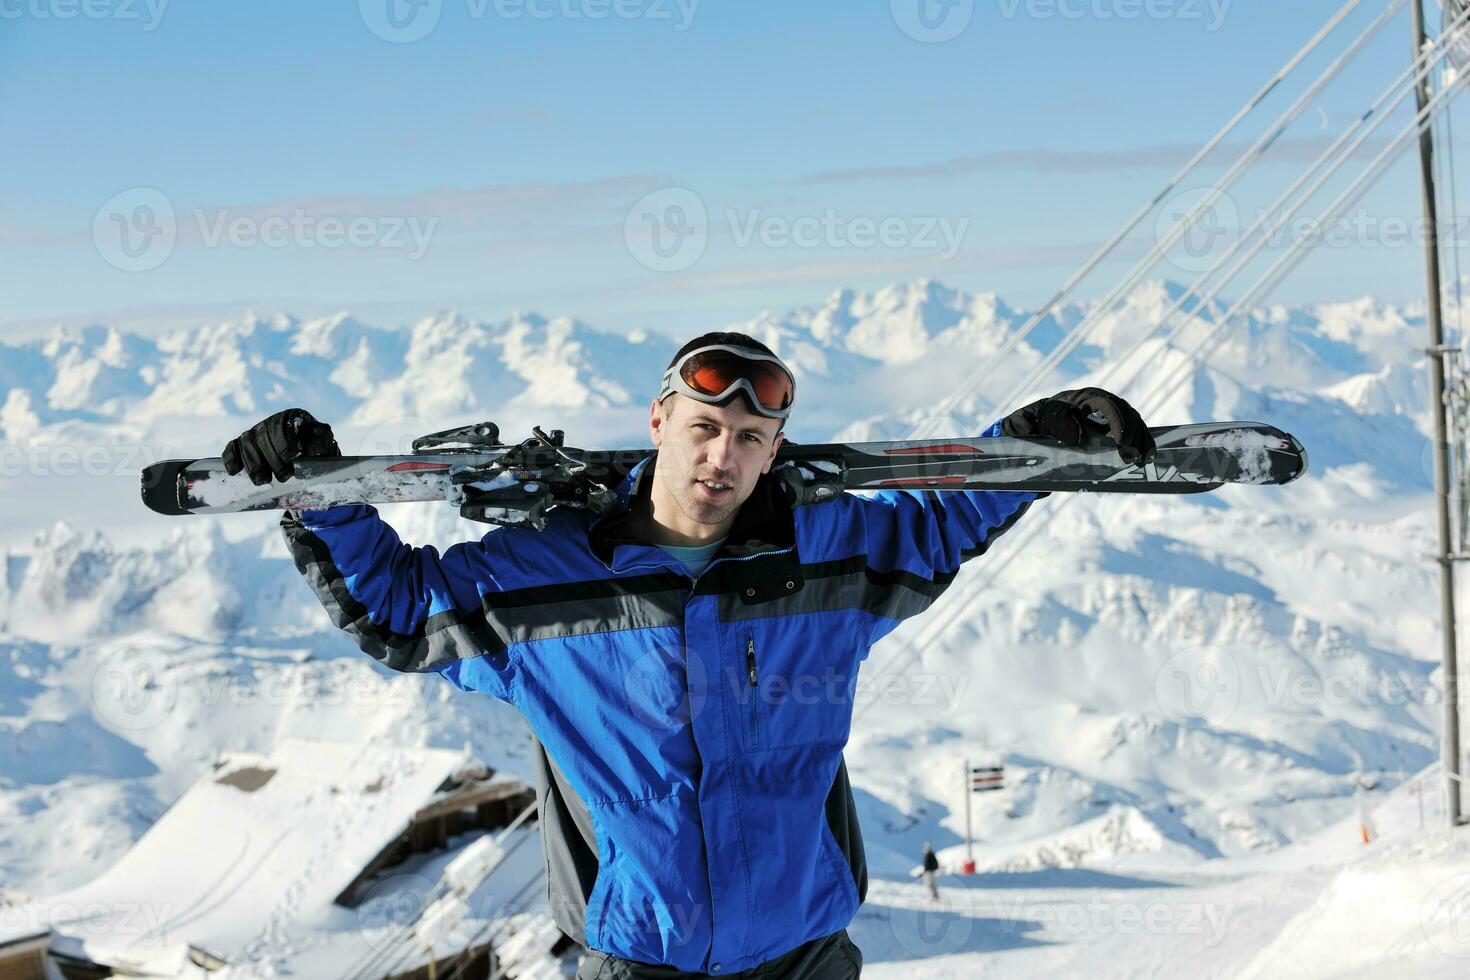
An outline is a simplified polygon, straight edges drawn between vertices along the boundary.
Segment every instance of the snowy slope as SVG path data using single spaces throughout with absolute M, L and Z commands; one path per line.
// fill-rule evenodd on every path
M 1470 880 L 1470 838 L 1416 822 L 1365 847 L 1356 816 L 1326 826 L 1296 842 L 1255 856 L 1183 865 L 1170 855 L 1142 854 L 1094 867 L 1066 867 L 984 871 L 974 877 L 940 876 L 941 902 L 931 904 L 919 883 L 892 877 L 877 883 L 849 931 L 865 952 L 865 974 L 882 980 L 1038 976 L 1229 978 L 1448 978 L 1465 976 L 1470 953 L 1463 930 L 1466 887 Z M 1408 802 L 1391 793 L 1383 802 L 1391 807 Z
M 1049 499 L 962 576 L 930 615 L 899 630 L 868 661 L 849 760 L 857 784 L 876 890 L 903 888 L 925 839 L 951 859 L 964 848 L 960 769 L 966 757 L 1004 760 L 1011 788 L 976 800 L 976 856 L 983 866 L 1051 888 L 1132 860 L 1151 860 L 1182 874 L 1288 848 L 1350 815 L 1363 779 L 1389 786 L 1433 760 L 1437 738 L 1435 570 L 1422 559 L 1433 545 L 1419 313 L 1370 299 L 1253 312 L 1205 367 L 1188 362 L 1191 341 L 1134 343 L 1179 298 L 1177 286 L 1146 284 L 1028 397 L 1092 381 L 1122 390 L 1157 424 L 1231 418 L 1268 420 L 1299 435 L 1312 453 L 1313 473 L 1287 489 L 1230 488 L 1204 498 Z M 259 416 L 298 403 L 334 423 L 346 452 L 392 452 L 427 430 L 493 417 L 512 438 L 536 424 L 566 428 L 569 440 L 588 446 L 642 443 L 648 400 L 677 338 L 607 335 L 576 321 L 525 314 L 486 324 L 445 312 L 395 330 L 361 324 L 345 314 L 311 321 L 255 316 L 150 339 L 99 327 L 0 350 L 0 547 L 0 842 L 0 887 L 40 895 L 83 884 L 105 870 L 224 750 L 267 751 L 289 734 L 472 751 L 489 765 L 526 776 L 524 724 L 501 704 L 379 669 L 333 631 L 288 561 L 270 517 L 166 521 L 136 505 L 136 470 L 154 458 L 209 453 Z M 904 434 L 1028 318 L 993 294 L 970 295 L 924 280 L 871 293 L 841 289 L 816 305 L 735 324 L 787 355 L 800 374 L 795 439 Z M 951 422 L 952 431 L 978 431 L 990 410 L 1087 310 L 1058 309 Z M 440 508 L 404 505 L 385 511 L 407 541 L 444 546 L 485 532 Z M 1203 678 L 1219 695 L 1202 706 L 1180 683 Z M 1167 398 L 1144 395 L 1172 370 L 1185 379 Z M 1244 956 L 1275 936 L 1265 924 L 1242 939 Z M 1195 331 L 1207 329 L 1227 303 L 1193 311 Z

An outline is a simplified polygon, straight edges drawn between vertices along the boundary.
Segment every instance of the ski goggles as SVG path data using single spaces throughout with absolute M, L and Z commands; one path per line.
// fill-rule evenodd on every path
M 794 398 L 794 377 L 779 358 L 750 348 L 717 344 L 698 348 L 685 354 L 665 373 L 659 399 L 663 400 L 675 392 L 707 404 L 720 404 L 742 391 L 754 410 L 765 417 L 784 419 L 789 416 Z

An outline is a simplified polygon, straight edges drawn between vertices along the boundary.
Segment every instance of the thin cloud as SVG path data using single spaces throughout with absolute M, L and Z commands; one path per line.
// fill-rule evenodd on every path
M 987 173 L 1107 174 L 1125 170 L 1178 168 L 1199 149 L 1195 144 L 1158 145 L 1118 151 L 1078 151 L 1032 148 L 995 151 L 928 163 L 857 168 L 819 172 L 799 179 L 801 184 L 827 184 L 874 180 L 897 180 L 948 177 Z M 1332 139 L 1325 137 L 1279 143 L 1270 149 L 1262 161 L 1268 163 L 1296 163 L 1313 161 L 1331 145 Z M 1249 148 L 1249 144 L 1224 144 L 1215 151 L 1214 160 L 1236 159 Z M 1369 140 L 1355 156 L 1359 157 L 1382 148 L 1385 142 Z
M 76 236 L 57 235 L 45 229 L 24 226 L 0 222 L 0 246 L 41 246 L 63 244 L 75 239 Z
M 228 224 L 243 220 L 257 227 L 268 219 L 322 221 L 329 218 L 345 222 L 363 218 L 385 222 L 431 223 L 434 235 L 489 233 L 511 239 L 557 239 L 561 227 L 603 217 L 620 229 L 629 204 L 642 195 L 672 183 L 667 177 L 634 175 L 560 184 L 544 183 L 445 188 L 409 194 L 319 195 L 257 202 L 195 205 L 170 195 L 168 187 L 156 188 L 169 198 L 175 212 L 172 220 L 179 248 L 204 245 L 206 232 L 225 238 Z M 0 222 L 0 247 L 77 244 L 92 241 L 91 212 L 85 224 L 79 221 L 62 231 Z
M 302 212 L 316 216 L 387 218 L 410 215 L 433 216 L 455 230 L 504 230 L 506 220 L 540 220 L 576 212 L 592 203 L 625 210 L 630 196 L 654 190 L 669 182 L 650 176 L 628 176 L 562 184 L 489 185 L 463 188 L 445 188 L 411 194 L 389 195 L 323 195 L 244 205 L 221 205 L 202 209 L 208 211 L 223 210 L 234 216 L 262 219 Z

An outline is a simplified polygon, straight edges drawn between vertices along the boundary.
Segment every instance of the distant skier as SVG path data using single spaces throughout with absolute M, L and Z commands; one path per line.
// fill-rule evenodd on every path
M 569 507 L 552 510 L 546 531 L 502 528 L 444 551 L 409 546 L 366 504 L 285 513 L 281 524 L 294 561 L 334 621 L 369 654 L 396 671 L 435 671 L 462 690 L 483 692 L 517 706 L 532 728 L 552 914 L 559 927 L 590 950 L 579 977 L 726 976 L 758 968 L 760 977 L 805 979 L 858 977 L 863 957 L 845 930 L 866 895 L 867 867 L 842 752 L 849 735 L 856 674 L 873 643 L 935 602 L 966 560 L 981 555 L 1040 495 L 1020 492 L 882 493 L 791 509 L 770 470 L 794 402 L 794 373 L 767 348 L 744 334 L 714 332 L 678 350 L 650 407 L 649 432 L 657 451 L 618 487 L 620 509 L 602 517 Z M 1127 460 L 1151 457 L 1154 445 L 1140 417 L 1120 397 L 1085 388 L 1030 404 L 993 426 L 986 435 L 1048 435 L 1076 446 L 1100 415 Z M 232 441 L 222 455 L 231 474 L 244 470 L 257 485 L 289 477 L 296 456 L 339 454 L 330 428 L 297 408 L 268 418 Z
M 923 877 L 928 890 L 931 901 L 938 902 L 940 897 L 937 887 L 936 879 L 939 868 L 939 862 L 930 842 L 924 842 Z

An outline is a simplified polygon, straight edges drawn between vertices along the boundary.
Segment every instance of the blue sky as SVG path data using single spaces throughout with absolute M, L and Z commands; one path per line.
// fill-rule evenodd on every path
M 461 0 L 205 3 L 122 0 L 0 0 L 0 297 L 0 328 L 17 337 L 54 322 L 116 322 L 144 328 L 228 317 L 248 309 L 310 314 L 348 308 L 371 322 L 396 323 L 447 307 L 490 318 L 521 308 L 576 316 L 609 328 L 684 331 L 819 301 L 834 289 L 929 277 L 1026 305 L 1043 300 L 1337 8 L 1341 0 L 956 0 L 952 10 L 926 0 L 934 34 L 914 21 L 914 0 L 857 3 L 828 0 Z M 1400 18 L 1282 143 L 1280 157 L 1244 185 L 1239 207 L 1286 184 L 1304 158 L 1406 65 L 1407 22 Z M 1423 280 L 1417 247 L 1345 246 L 1313 256 L 1277 295 L 1287 301 L 1416 296 Z M 1418 214 L 1413 169 L 1401 163 L 1362 206 L 1377 219 Z M 688 218 L 700 207 L 709 239 L 696 256 L 648 251 L 655 225 Z M 122 254 L 107 236 L 167 228 Z M 1101 293 L 1126 266 L 1112 262 L 1083 292 Z M 1348 22 L 1362 27 L 1385 4 L 1377 0 Z

